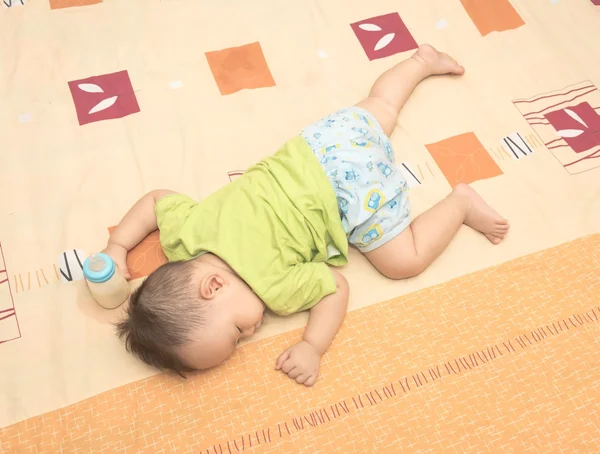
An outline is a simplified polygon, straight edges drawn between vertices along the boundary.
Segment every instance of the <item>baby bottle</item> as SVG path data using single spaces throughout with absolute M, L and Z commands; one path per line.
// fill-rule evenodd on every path
M 113 309 L 121 305 L 128 298 L 130 290 L 129 285 L 124 276 L 120 273 L 111 257 L 103 253 L 97 253 L 90 256 L 84 263 L 83 270 L 90 292 L 99 305 L 107 309 Z

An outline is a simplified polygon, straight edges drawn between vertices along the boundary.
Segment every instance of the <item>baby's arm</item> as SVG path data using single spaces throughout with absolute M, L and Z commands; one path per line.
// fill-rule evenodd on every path
M 289 348 L 278 358 L 275 369 L 280 370 L 299 383 L 311 387 L 316 381 L 318 374 L 320 359 L 332 342 L 342 323 L 347 310 L 349 291 L 348 283 L 342 274 L 332 268 L 332 273 L 335 279 L 337 291 L 325 297 L 310 310 L 309 321 L 304 333 L 302 341 Z
M 174 193 L 173 191 L 165 190 L 155 190 L 146 194 L 134 204 L 111 234 L 106 248 L 103 252 L 111 256 L 121 271 L 128 280 L 130 277 L 126 263 L 126 259 L 127 253 L 137 245 L 149 234 L 157 229 L 157 222 L 154 208 L 157 201 L 163 197 Z

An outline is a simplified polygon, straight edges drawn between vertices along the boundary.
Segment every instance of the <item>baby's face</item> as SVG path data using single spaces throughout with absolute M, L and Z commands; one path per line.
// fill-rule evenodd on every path
M 232 290 L 218 301 L 208 303 L 213 305 L 207 313 L 207 324 L 198 330 L 198 338 L 183 348 L 181 354 L 183 360 L 191 367 L 195 369 L 206 369 L 219 364 L 230 356 L 241 339 L 251 336 L 262 325 L 265 307 L 262 301 L 249 289 L 240 288 L 236 290 Z

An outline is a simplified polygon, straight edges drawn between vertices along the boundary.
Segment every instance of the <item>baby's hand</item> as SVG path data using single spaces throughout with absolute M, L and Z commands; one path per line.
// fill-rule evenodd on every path
M 309 387 L 315 384 L 318 374 L 321 355 L 315 349 L 312 345 L 305 341 L 301 341 L 284 351 L 279 357 L 276 363 L 275 370 L 281 370 L 288 375 L 290 379 L 295 379 L 297 383 L 302 384 Z
M 127 250 L 123 247 L 113 243 L 109 243 L 105 249 L 102 252 L 106 254 L 112 258 L 116 265 L 119 270 L 127 280 L 132 279 L 128 269 L 126 261 L 127 255 Z

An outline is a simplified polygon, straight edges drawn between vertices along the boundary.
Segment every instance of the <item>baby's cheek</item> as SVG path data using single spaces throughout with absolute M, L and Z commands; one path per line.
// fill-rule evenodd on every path
M 237 347 L 237 345 L 231 349 L 231 350 L 219 364 L 224 363 L 232 356 L 235 351 Z
M 206 370 L 225 362 L 231 355 L 235 348 L 232 344 L 232 339 L 215 338 L 207 342 L 195 343 L 185 348 L 185 352 L 182 356 L 182 360 L 191 367 L 198 370 Z

